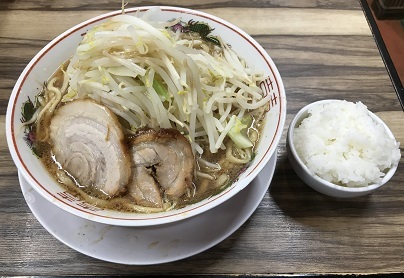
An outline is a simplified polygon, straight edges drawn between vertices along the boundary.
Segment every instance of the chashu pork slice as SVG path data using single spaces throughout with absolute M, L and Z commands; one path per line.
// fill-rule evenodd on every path
M 53 145 L 52 150 L 58 163 L 60 163 L 63 169 L 73 176 L 80 185 L 86 187 L 91 187 L 99 192 L 111 197 L 123 190 L 129 181 L 131 168 L 130 167 L 130 156 L 126 144 L 124 144 L 124 135 L 117 117 L 106 107 L 88 99 L 84 100 L 77 100 L 67 103 L 59 108 L 51 121 L 50 128 L 50 137 Z
M 162 196 L 165 194 L 169 199 L 174 200 L 184 195 L 187 188 L 191 187 L 193 181 L 194 167 L 195 164 L 194 157 L 189 141 L 178 131 L 174 129 L 162 129 L 158 131 L 151 129 L 145 129 L 139 131 L 129 142 L 130 151 L 132 158 L 132 180 L 128 187 L 130 193 L 138 204 L 153 207 L 162 207 Z

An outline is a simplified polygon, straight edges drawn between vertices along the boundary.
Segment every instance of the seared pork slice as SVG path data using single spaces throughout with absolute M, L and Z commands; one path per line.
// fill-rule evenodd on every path
M 132 167 L 132 182 L 129 186 L 129 190 L 135 199 L 139 199 L 143 198 L 137 192 L 149 192 L 153 192 L 153 202 L 160 205 L 162 192 L 169 198 L 174 199 L 181 197 L 192 184 L 194 168 L 194 158 L 189 141 L 178 131 L 173 129 L 164 129 L 157 131 L 150 129 L 145 129 L 138 132 L 135 136 L 130 139 L 129 145 L 133 163 Z M 149 178 L 144 176 L 149 174 Z
M 124 135 L 117 117 L 106 107 L 88 99 L 86 100 L 77 100 L 67 103 L 59 108 L 51 121 L 50 128 L 50 135 L 56 160 L 61 164 L 62 168 L 75 178 L 81 186 L 92 187 L 100 192 L 112 197 L 121 191 L 129 182 L 131 168 L 130 167 L 131 162 L 127 147 L 124 143 Z
M 134 199 L 137 204 L 142 206 L 151 207 L 162 208 L 163 204 L 163 201 L 160 189 L 152 174 L 152 169 L 141 166 L 137 167 L 133 167 L 132 172 L 132 181 L 129 186 L 129 192 Z

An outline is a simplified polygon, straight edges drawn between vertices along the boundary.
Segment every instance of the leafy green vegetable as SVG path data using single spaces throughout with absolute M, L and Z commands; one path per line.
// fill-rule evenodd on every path
M 36 140 L 36 135 L 34 127 L 33 122 L 29 122 L 34 116 L 37 109 L 38 109 L 37 105 L 37 101 L 33 102 L 32 102 L 30 98 L 28 96 L 28 100 L 22 104 L 21 118 L 21 122 L 25 124 L 24 139 L 27 144 L 31 149 L 34 155 L 38 157 L 42 156 L 38 148 Z
M 237 118 L 235 123 L 231 129 L 230 130 L 228 134 L 231 139 L 237 146 L 238 147 L 244 149 L 244 148 L 248 148 L 253 146 L 253 144 L 249 138 L 248 139 L 247 131 L 250 126 L 251 126 L 252 122 L 252 117 L 250 116 L 245 116 L 241 119 Z
M 167 88 L 159 81 L 155 78 L 153 80 L 153 87 L 156 92 L 160 97 L 163 102 L 169 100 L 170 98 Z
M 28 121 L 32 118 L 35 113 L 37 109 L 34 104 L 28 96 L 28 100 L 27 101 L 23 103 L 22 108 L 22 117 L 21 121 L 23 122 L 27 122 Z

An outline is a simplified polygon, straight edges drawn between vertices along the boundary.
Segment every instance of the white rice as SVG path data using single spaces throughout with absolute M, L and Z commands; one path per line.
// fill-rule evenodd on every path
M 401 156 L 398 142 L 389 136 L 383 125 L 373 120 L 364 104 L 360 102 L 356 103 L 345 101 L 336 101 L 328 103 L 316 105 L 309 110 L 309 116 L 303 120 L 298 128 L 294 132 L 294 143 L 297 153 L 309 169 L 315 174 L 332 183 L 352 187 L 365 186 L 380 183 L 387 170 L 398 163 Z

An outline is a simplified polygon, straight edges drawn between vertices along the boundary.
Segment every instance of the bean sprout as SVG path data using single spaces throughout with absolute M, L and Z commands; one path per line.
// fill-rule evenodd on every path
M 263 78 L 262 74 L 247 66 L 245 61 L 234 52 L 231 47 L 223 43 L 219 37 L 220 46 L 210 45 L 194 34 L 183 35 L 171 27 L 182 23 L 180 18 L 165 22 L 151 19 L 158 10 L 152 9 L 141 17 L 124 14 L 116 16 L 87 32 L 67 67 L 66 72 L 69 85 L 65 93 L 66 86 L 62 86 L 63 102 L 78 98 L 91 97 L 105 104 L 129 123 L 132 130 L 146 126 L 153 128 L 177 128 L 189 138 L 194 153 L 202 154 L 204 150 L 200 144 L 208 141 L 210 153 L 216 153 L 220 149 L 225 149 L 224 143 L 228 133 L 236 123 L 235 117 L 242 118 L 246 111 L 263 106 L 268 102 L 270 96 L 264 96 L 257 84 Z M 51 102 L 51 111 L 56 102 Z

